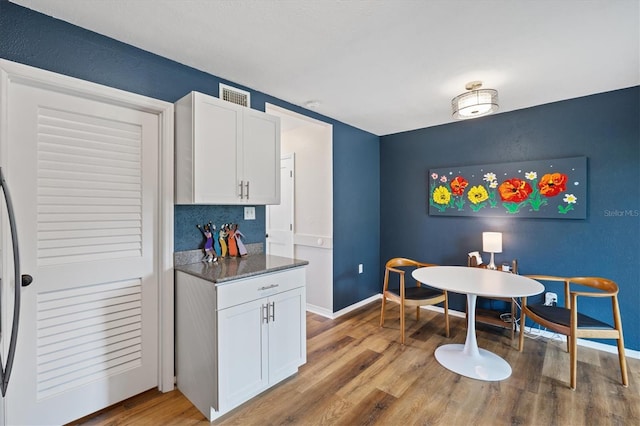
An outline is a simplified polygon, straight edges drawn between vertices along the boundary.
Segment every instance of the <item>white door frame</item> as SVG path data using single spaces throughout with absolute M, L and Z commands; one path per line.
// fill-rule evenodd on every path
M 159 391 L 166 392 L 174 389 L 174 284 L 173 255 L 174 243 L 173 238 L 174 216 L 174 109 L 173 104 L 163 101 L 44 70 L 6 60 L 0 58 L 0 103 L 6 106 L 9 81 L 25 82 L 31 85 L 39 85 L 73 93 L 81 92 L 134 109 L 157 115 L 159 124 L 159 175 L 158 179 L 159 197 L 157 208 L 158 218 L 157 240 L 154 249 L 158 260 L 156 273 L 159 281 L 158 320 L 159 329 L 158 380 Z M 0 140 L 4 140 L 8 137 L 7 126 L 0 126 Z M 6 123 L 7 112 L 5 107 L 4 115 L 0 117 L 0 123 Z M 2 152 L 3 157 L 8 153 Z

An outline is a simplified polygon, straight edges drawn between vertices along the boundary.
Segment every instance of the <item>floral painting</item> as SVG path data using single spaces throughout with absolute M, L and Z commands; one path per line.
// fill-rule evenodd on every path
M 485 216 L 586 219 L 587 173 L 587 157 L 573 157 L 560 159 L 485 165 L 441 168 L 429 170 L 428 201 L 428 210 L 430 215 L 441 216 Z

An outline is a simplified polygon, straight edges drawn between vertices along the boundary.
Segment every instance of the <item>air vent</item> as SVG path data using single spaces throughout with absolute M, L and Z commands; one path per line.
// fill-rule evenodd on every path
M 224 84 L 220 83 L 219 88 L 220 99 L 239 105 L 247 107 L 251 106 L 250 105 L 250 93 Z

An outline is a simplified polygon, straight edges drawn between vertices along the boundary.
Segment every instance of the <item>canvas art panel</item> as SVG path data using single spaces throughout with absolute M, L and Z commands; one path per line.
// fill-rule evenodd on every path
M 428 179 L 428 215 L 437 216 L 517 217 L 537 218 L 586 219 L 587 177 L 587 157 L 572 157 L 567 158 L 469 166 L 449 167 L 430 169 Z

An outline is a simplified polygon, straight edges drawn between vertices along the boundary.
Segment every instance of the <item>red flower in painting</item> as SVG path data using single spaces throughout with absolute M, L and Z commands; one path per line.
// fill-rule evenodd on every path
M 524 180 L 517 178 L 513 178 L 505 181 L 498 187 L 498 191 L 502 200 L 516 203 L 521 202 L 527 199 L 533 190 L 530 184 Z
M 550 174 L 545 174 L 538 183 L 538 187 L 541 194 L 547 197 L 553 197 L 566 190 L 567 176 L 561 173 L 554 173 Z
M 458 196 L 464 195 L 463 194 L 465 189 L 468 185 L 468 181 L 462 177 L 461 176 L 457 176 L 451 181 L 450 185 L 453 195 Z

